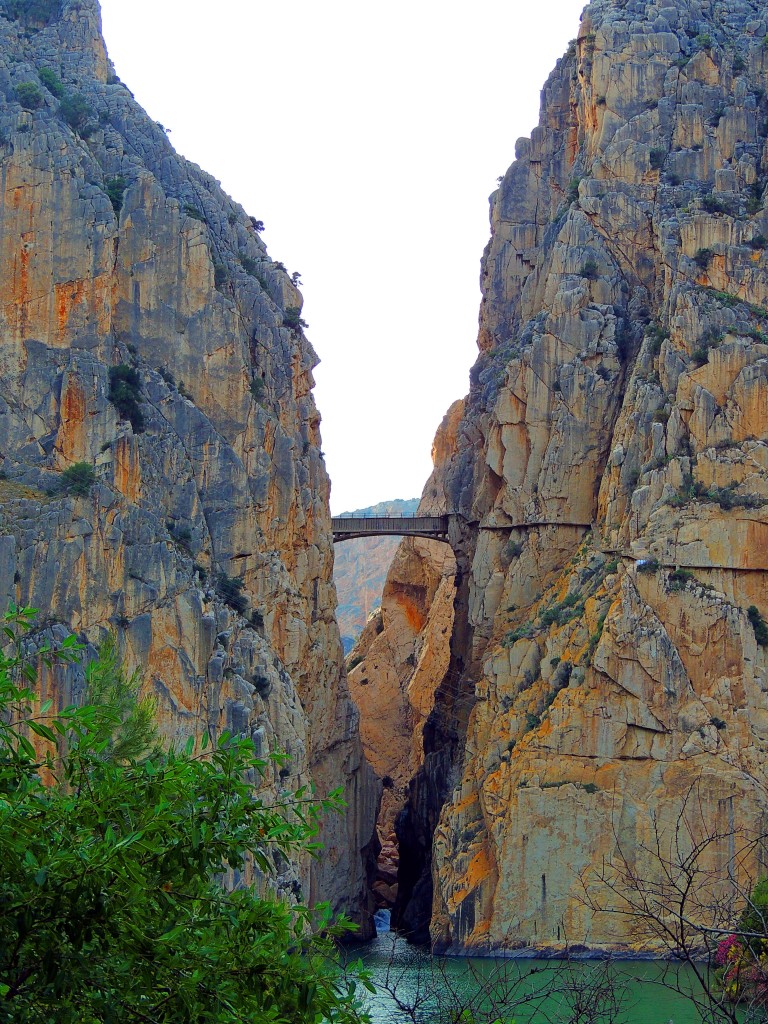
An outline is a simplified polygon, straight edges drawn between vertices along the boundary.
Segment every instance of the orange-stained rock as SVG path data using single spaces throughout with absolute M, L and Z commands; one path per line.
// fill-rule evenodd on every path
M 277 888 L 330 902 L 334 910 L 348 909 L 370 933 L 365 861 L 374 830 L 378 788 L 361 752 L 357 711 L 349 698 L 335 613 L 328 480 L 320 451 L 319 416 L 312 397 L 314 353 L 304 334 L 283 324 L 287 307 L 301 307 L 301 296 L 280 264 L 271 260 L 251 218 L 207 174 L 175 154 L 161 126 L 151 121 L 116 77 L 103 49 L 97 0 L 77 0 L 39 31 L 27 33 L 12 17 L 0 17 L 0 67 L 9 86 L 3 111 L 0 164 L 0 454 L 6 487 L 0 490 L 0 597 L 35 606 L 60 635 L 74 629 L 93 645 L 112 630 L 127 670 L 141 668 L 145 690 L 157 698 L 159 728 L 169 741 L 227 730 L 251 736 L 266 762 L 261 788 L 267 800 L 314 782 L 320 795 L 341 787 L 348 810 L 323 820 L 324 855 L 281 868 Z M 36 78 L 43 65 L 61 77 L 66 89 L 83 93 L 93 115 L 78 137 L 58 114 L 58 101 L 41 85 L 43 104 L 33 114 L 20 109 L 12 85 Z M 71 669 L 41 683 L 59 705 L 82 694 L 82 678 Z M 93 466 L 95 481 L 86 497 L 64 493 L 62 472 L 79 461 Z M 109 375 L 116 367 L 135 372 L 133 412 Z M 241 581 L 240 602 L 236 592 L 224 577 Z M 282 750 L 285 763 L 269 758 Z
M 654 828 L 665 843 L 680 820 L 693 837 L 759 827 L 768 806 L 768 665 L 746 612 L 752 604 L 768 619 L 768 266 L 764 253 L 768 224 L 762 197 L 766 161 L 764 116 L 754 97 L 764 88 L 766 11 L 752 0 L 732 0 L 727 24 L 693 0 L 654 0 L 640 5 L 594 0 L 584 13 L 578 39 L 543 88 L 541 119 L 491 198 L 491 239 L 482 260 L 479 353 L 449 446 L 442 447 L 424 494 L 435 507 L 463 514 L 453 536 L 458 565 L 453 634 L 434 647 L 442 673 L 423 710 L 430 718 L 410 762 L 418 765 L 398 827 L 401 865 L 396 919 L 415 936 L 455 952 L 523 944 L 633 946 L 640 942 L 629 918 L 591 911 L 583 893 L 622 844 L 641 878 L 654 873 Z M 404 543 L 387 585 L 422 569 L 422 556 Z M 404 614 L 375 638 L 381 651 L 399 648 Z M 728 840 L 707 846 L 703 867 L 713 868 L 728 859 Z M 703 49 L 701 34 L 718 42 Z M 738 870 L 762 871 L 753 861 Z

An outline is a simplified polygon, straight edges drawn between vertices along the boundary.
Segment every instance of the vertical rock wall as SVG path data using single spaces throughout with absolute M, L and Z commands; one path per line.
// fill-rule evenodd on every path
M 457 543 L 460 565 L 450 663 L 424 730 L 423 763 L 398 830 L 413 876 L 401 875 L 399 914 L 412 933 L 453 951 L 530 944 L 562 946 L 566 941 L 632 947 L 632 922 L 586 908 L 580 880 L 593 877 L 620 839 L 642 877 L 659 869 L 650 850 L 657 830 L 669 835 L 695 796 L 696 813 L 686 820 L 688 838 L 761 826 L 766 806 L 768 723 L 766 651 L 758 642 L 748 608 L 768 617 L 765 553 L 768 524 L 768 217 L 765 207 L 768 62 L 766 8 L 755 0 L 592 0 L 577 37 L 543 89 L 540 124 L 516 149 L 516 158 L 491 200 L 492 237 L 483 258 L 479 354 L 455 445 L 441 460 L 426 493 L 465 518 Z M 721 871 L 729 851 L 712 843 L 707 864 Z
M 93 642 L 114 630 L 127 667 L 142 666 L 146 688 L 157 697 L 161 728 L 170 741 L 207 730 L 250 733 L 263 754 L 283 749 L 289 760 L 269 767 L 264 786 L 276 792 L 315 781 L 320 793 L 342 786 L 349 810 L 323 824 L 324 856 L 300 869 L 304 898 L 323 898 L 367 922 L 363 852 L 372 837 L 378 791 L 360 751 L 357 714 L 346 685 L 335 611 L 327 476 L 319 446 L 319 415 L 312 397 L 314 354 L 300 327 L 301 298 L 281 264 L 269 258 L 254 221 L 208 175 L 175 154 L 162 127 L 149 119 L 115 75 L 105 53 L 97 0 L 66 0 L 45 19 L 26 24 L 0 17 L 0 326 L 0 596 L 39 608 L 44 624 L 61 623 Z M 117 411 L 110 367 L 132 368 L 141 417 Z M 95 481 L 86 497 L 67 493 L 63 471 L 81 461 L 94 467 Z M 59 701 L 68 702 L 73 681 L 68 675 L 52 685 Z M 66 116 L 66 99 L 78 96 L 82 117 Z M 33 83 L 39 96 L 23 108 L 24 83 Z

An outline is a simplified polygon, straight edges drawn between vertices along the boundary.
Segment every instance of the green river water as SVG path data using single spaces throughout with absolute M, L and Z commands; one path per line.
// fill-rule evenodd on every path
M 367 1008 L 375 1024 L 442 1024 L 453 1019 L 451 1012 L 468 1007 L 478 1022 L 494 1021 L 496 1017 L 519 1024 L 702 1024 L 703 1019 L 691 1001 L 660 983 L 664 979 L 691 993 L 697 986 L 692 970 L 682 965 L 651 961 L 583 961 L 572 963 L 540 959 L 516 959 L 433 957 L 425 950 L 410 946 L 394 933 L 384 932 L 370 943 L 356 947 L 353 955 L 361 959 L 378 992 L 368 997 Z M 416 1006 L 413 1016 L 408 1008 Z

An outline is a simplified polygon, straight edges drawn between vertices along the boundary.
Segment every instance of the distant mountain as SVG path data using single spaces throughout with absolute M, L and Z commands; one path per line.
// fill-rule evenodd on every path
M 364 626 L 369 614 L 379 606 L 387 571 L 400 541 L 399 537 L 371 537 L 345 541 L 335 546 L 334 578 L 338 594 L 339 604 L 337 613 L 345 654 L 349 653 Z M 344 514 L 361 515 L 414 515 L 420 499 L 406 499 L 399 499 L 380 503 Z

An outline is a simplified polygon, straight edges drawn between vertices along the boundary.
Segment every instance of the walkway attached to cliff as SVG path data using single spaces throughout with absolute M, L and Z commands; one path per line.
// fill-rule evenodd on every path
M 448 542 L 449 515 L 427 516 L 344 516 L 332 517 L 333 541 L 337 542 L 350 539 L 369 536 L 416 536 Z

